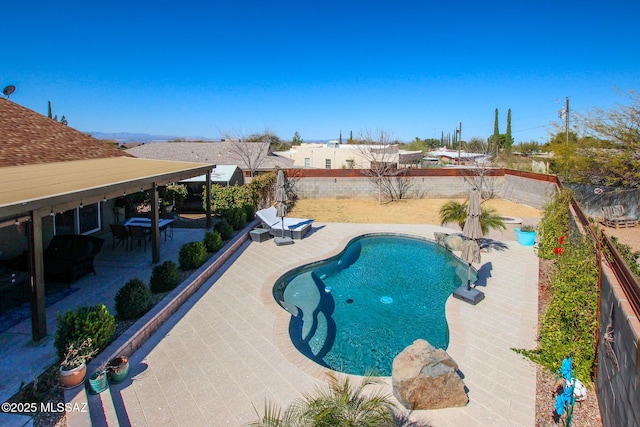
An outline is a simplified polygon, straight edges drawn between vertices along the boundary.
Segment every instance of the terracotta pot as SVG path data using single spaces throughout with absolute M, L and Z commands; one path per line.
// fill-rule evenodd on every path
M 59 379 L 60 383 L 63 388 L 68 389 L 75 388 L 83 383 L 86 375 L 87 368 L 85 363 L 82 363 L 81 365 L 75 368 L 68 370 L 66 370 L 60 367 L 59 372 Z

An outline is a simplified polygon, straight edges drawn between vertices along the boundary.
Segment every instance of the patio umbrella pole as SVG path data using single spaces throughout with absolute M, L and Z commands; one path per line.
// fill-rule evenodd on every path
M 481 259 L 479 242 L 482 237 L 482 231 L 480 222 L 481 210 L 478 190 L 474 188 L 469 198 L 467 209 L 467 215 L 463 229 L 463 235 L 465 238 L 462 249 L 461 257 L 468 265 L 467 286 L 462 285 L 453 291 L 453 296 L 457 298 L 474 305 L 484 299 L 484 293 L 475 288 L 471 289 L 471 270 L 473 262 L 479 263 Z

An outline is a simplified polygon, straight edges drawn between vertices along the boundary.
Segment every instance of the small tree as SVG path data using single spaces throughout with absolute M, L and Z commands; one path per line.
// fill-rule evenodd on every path
M 467 201 L 462 203 L 455 201 L 450 201 L 441 207 L 439 212 L 441 224 L 442 225 L 449 223 L 455 223 L 463 230 L 467 215 Z M 486 235 L 491 229 L 502 230 L 506 229 L 504 222 L 504 218 L 498 214 L 493 208 L 481 207 L 480 225 L 483 235 Z
M 405 174 L 398 169 L 398 144 L 394 143 L 389 132 L 382 130 L 374 132 L 366 131 L 360 136 L 360 144 L 356 150 L 364 163 L 363 167 L 369 169 L 364 169 L 363 174 L 368 177 L 377 189 L 377 197 L 380 205 L 384 198 L 392 200 L 399 198 L 398 195 L 406 194 L 407 186 L 404 182 Z
M 291 141 L 292 145 L 300 145 L 304 142 L 302 138 L 298 132 L 296 131 Z

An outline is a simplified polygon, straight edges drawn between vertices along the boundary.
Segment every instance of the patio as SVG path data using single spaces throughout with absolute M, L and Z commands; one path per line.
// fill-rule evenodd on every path
M 276 304 L 271 295 L 271 286 L 280 275 L 297 265 L 324 258 L 340 251 L 351 238 L 363 233 L 385 231 L 405 233 L 433 238 L 433 231 L 447 231 L 441 227 L 425 225 L 315 224 L 312 233 L 293 245 L 276 248 L 272 241 L 245 243 L 236 258 L 216 274 L 130 358 L 132 380 L 112 387 L 110 395 L 116 412 L 106 417 L 116 417 L 120 425 L 241 425 L 257 418 L 253 407 L 261 409 L 266 399 L 284 407 L 304 392 L 311 392 L 316 385 L 322 383 L 325 370 L 302 356 L 291 344 L 288 334 L 289 315 Z M 451 339 L 448 351 L 459 365 L 470 393 L 467 407 L 414 412 L 410 418 L 439 426 L 529 426 L 534 424 L 536 387 L 535 366 L 510 349 L 536 346 L 538 262 L 532 247 L 519 246 L 507 232 L 492 238 L 503 238 L 504 247 L 483 254 L 482 264 L 491 267 L 490 274 L 483 274 L 485 301 L 474 307 L 452 298 L 445 303 Z M 106 422 L 97 411 L 92 411 L 94 424 Z
M 122 245 L 112 250 L 110 232 L 99 236 L 105 238 L 105 244 L 95 260 L 96 276 L 89 274 L 72 283 L 70 294 L 46 308 L 48 335 L 40 342 L 34 343 L 31 334 L 31 319 L 28 318 L 0 333 L 0 357 L 4 361 L 0 367 L 0 400 L 5 401 L 17 392 L 22 381 L 29 383 L 38 374 L 57 360 L 53 342 L 56 329 L 56 315 L 81 305 L 92 305 L 103 303 L 114 313 L 114 298 L 117 291 L 131 278 L 138 277 L 148 283 L 153 266 L 151 262 L 151 252 L 148 247 L 146 251 L 134 244 L 133 249 L 127 252 Z M 173 239 L 163 240 L 160 245 L 160 262 L 171 260 L 177 262 L 178 250 L 183 243 L 202 239 L 205 230 L 197 229 L 175 228 Z M 4 414 L 0 414 L 0 424 L 2 424 Z

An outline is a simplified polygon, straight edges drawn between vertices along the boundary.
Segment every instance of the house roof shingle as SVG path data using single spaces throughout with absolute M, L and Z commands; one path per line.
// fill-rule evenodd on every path
M 244 159 L 233 151 L 232 142 L 226 141 L 222 142 L 169 142 L 165 143 L 159 142 L 146 143 L 126 151 L 136 157 L 150 159 L 208 163 L 231 165 L 236 165 L 244 170 L 248 170 L 249 168 Z M 289 168 L 293 167 L 293 160 L 282 157 L 268 152 L 268 144 L 256 143 L 248 143 L 247 147 L 256 148 L 265 151 L 262 162 L 257 169 L 261 171 L 272 170 L 276 168 Z
M 0 97 L 0 167 L 36 164 L 116 157 L 131 156 L 109 144 L 103 142 L 68 126 L 64 125 L 6 99 Z

